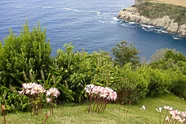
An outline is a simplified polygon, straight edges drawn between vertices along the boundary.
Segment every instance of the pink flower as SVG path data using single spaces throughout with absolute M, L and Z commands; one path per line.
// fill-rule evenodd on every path
M 42 85 L 34 83 L 25 83 L 21 86 L 23 86 L 22 89 L 23 90 L 18 92 L 21 94 L 32 95 L 43 93 L 45 92 L 45 90 L 42 86 Z
M 48 91 L 47 89 L 46 96 L 53 96 L 57 98 L 60 94 L 59 90 L 56 88 L 50 88 Z
M 50 98 L 46 98 L 47 102 L 50 102 L 52 100 Z

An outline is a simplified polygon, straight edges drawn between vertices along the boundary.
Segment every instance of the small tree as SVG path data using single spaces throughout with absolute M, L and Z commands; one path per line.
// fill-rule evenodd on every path
M 130 44 L 129 44 L 125 41 L 121 41 L 120 44 L 117 44 L 116 47 L 115 46 L 112 50 L 113 54 L 115 57 L 115 59 L 116 63 L 120 65 L 121 66 L 122 66 L 127 63 L 131 63 L 135 65 L 138 64 L 139 64 L 140 61 L 138 56 L 136 56 L 140 53 L 139 52 L 135 47 L 134 45 Z

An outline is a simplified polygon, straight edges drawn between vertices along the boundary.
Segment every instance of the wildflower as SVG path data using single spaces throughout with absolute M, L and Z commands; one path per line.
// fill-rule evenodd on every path
M 162 111 L 162 107 L 158 107 L 160 108 L 156 108 L 157 113 L 158 112 L 161 112 Z
M 173 108 L 169 106 L 164 106 L 163 108 L 166 110 L 170 111 L 174 109 Z
M 47 102 L 50 102 L 52 100 L 50 98 L 46 98 Z
M 59 90 L 56 88 L 50 88 L 48 91 L 47 89 L 46 96 L 53 96 L 57 98 L 60 94 Z
M 166 115 L 165 121 L 168 122 L 169 122 L 170 118 L 167 116 Z
M 181 116 L 184 118 L 186 118 L 186 112 L 181 112 Z
M 95 86 L 92 84 L 88 85 L 83 89 L 87 92 L 86 93 L 90 94 L 92 91 L 92 90 Z
M 146 110 L 146 106 L 144 104 L 141 108 L 141 110 Z
M 88 85 L 84 88 L 85 92 L 89 94 L 90 98 L 89 111 L 90 113 L 91 107 L 91 103 L 94 103 L 97 104 L 97 108 L 96 106 L 95 111 L 101 112 L 102 110 L 103 112 L 106 107 L 106 104 L 110 101 L 115 101 L 117 97 L 117 93 L 112 90 L 112 89 L 108 87 L 94 86 L 93 84 L 89 84 L 91 85 Z M 92 101 L 92 100 L 96 100 L 93 102 Z M 100 106 L 102 107 L 99 107 Z
M 185 121 L 185 118 L 181 119 L 181 117 L 178 121 L 181 123 Z
M 19 94 L 33 95 L 43 93 L 45 92 L 45 90 L 42 86 L 42 85 L 34 83 L 26 83 L 22 84 L 23 88 L 22 86 L 22 91 L 18 91 Z

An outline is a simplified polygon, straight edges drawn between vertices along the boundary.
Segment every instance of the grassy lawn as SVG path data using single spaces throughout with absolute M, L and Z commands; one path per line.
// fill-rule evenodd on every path
M 105 112 L 101 113 L 94 113 L 96 112 L 88 113 L 87 110 L 87 106 L 86 104 L 82 105 L 79 104 L 69 105 L 60 106 L 54 109 L 54 115 L 50 116 L 47 122 L 47 124 L 122 124 L 120 123 L 127 124 L 158 124 L 159 122 L 159 114 L 155 109 L 160 106 L 169 105 L 176 109 L 182 110 L 186 110 L 186 101 L 183 100 L 175 96 L 168 94 L 167 94 L 157 98 L 147 98 L 141 101 L 139 104 L 135 105 L 126 105 L 128 106 L 113 104 L 109 104 L 106 109 Z M 44 109 L 42 115 L 36 116 L 31 116 L 30 113 L 8 114 L 7 117 L 7 124 L 42 124 L 45 117 L 45 115 L 48 110 Z M 142 110 L 140 109 L 142 105 L 146 105 L 146 110 Z M 0 122 L 2 122 L 3 118 L 4 117 L 0 116 Z M 125 110 L 128 110 L 128 113 L 126 114 Z M 164 115 L 165 114 L 162 114 L 162 120 Z

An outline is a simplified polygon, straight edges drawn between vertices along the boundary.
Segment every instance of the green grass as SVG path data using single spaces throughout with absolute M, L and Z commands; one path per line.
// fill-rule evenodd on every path
M 156 3 L 150 2 L 146 2 L 136 6 L 138 9 L 141 15 L 145 16 L 151 19 L 160 18 L 161 18 L 166 15 L 170 16 L 170 18 L 175 20 L 176 23 L 177 21 L 179 25 L 185 24 L 186 16 L 186 7 L 179 6 L 170 4 Z
M 88 113 L 87 110 L 87 106 L 86 104 L 82 105 L 70 105 L 60 106 L 54 109 L 54 115 L 50 116 L 47 122 L 47 124 L 158 124 L 159 122 L 159 113 L 154 110 L 158 107 L 166 105 L 172 106 L 173 108 L 181 110 L 186 110 L 186 101 L 183 100 L 175 96 L 168 94 L 167 94 L 157 98 L 147 98 L 141 101 L 139 104 L 135 105 L 129 105 L 125 106 L 123 105 L 109 104 L 106 109 L 105 112 L 101 113 L 94 113 L 96 112 Z M 31 116 L 30 113 L 8 114 L 7 117 L 7 124 L 42 124 L 45 117 L 45 115 L 48 110 L 44 109 L 42 114 L 38 116 Z M 140 109 L 142 105 L 146 105 L 146 110 L 142 110 Z M 4 117 L 0 116 L 0 122 L 2 122 L 3 118 Z M 125 110 L 128 109 L 128 113 L 126 115 Z M 162 118 L 163 120 L 163 115 Z

